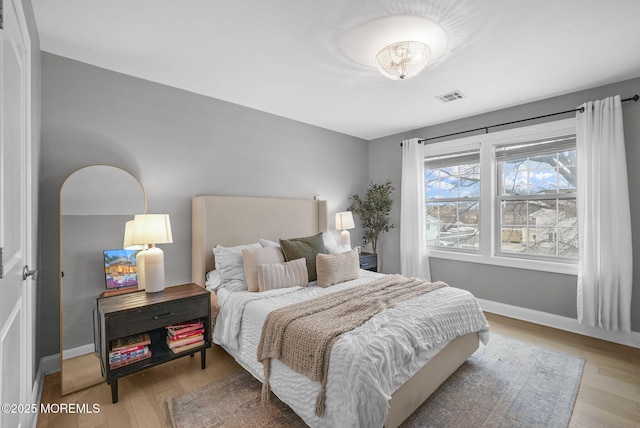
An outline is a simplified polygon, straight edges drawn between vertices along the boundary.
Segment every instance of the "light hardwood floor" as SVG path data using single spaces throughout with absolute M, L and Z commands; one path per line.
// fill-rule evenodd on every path
M 171 427 L 166 400 L 227 376 L 242 369 L 234 360 L 219 347 L 214 346 L 207 352 L 207 366 L 205 370 L 200 370 L 200 356 L 183 358 L 119 380 L 119 403 L 111 404 L 110 387 L 105 383 L 62 397 L 60 395 L 59 374 L 52 374 L 45 378 L 41 403 L 69 403 L 99 405 L 100 413 L 86 414 L 55 413 L 39 414 L 37 428 L 82 427 Z M 494 332 L 585 358 L 586 362 L 570 427 L 631 427 L 640 428 L 640 350 L 491 314 L 486 315 Z

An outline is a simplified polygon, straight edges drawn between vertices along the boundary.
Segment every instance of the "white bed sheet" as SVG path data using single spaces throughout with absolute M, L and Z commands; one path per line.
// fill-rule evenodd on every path
M 394 308 L 383 311 L 361 326 L 341 336 L 331 350 L 324 417 L 315 416 L 315 402 L 321 385 L 292 370 L 277 360 L 273 360 L 270 382 L 272 392 L 291 407 L 311 427 L 381 427 L 387 418 L 390 395 L 423 366 L 453 338 L 477 331 L 483 344 L 488 341 L 488 324 L 475 298 L 467 291 L 451 287 L 445 287 L 402 303 Z M 214 329 L 213 341 L 220 345 L 257 379 L 263 380 L 263 368 L 256 355 L 264 320 L 271 310 L 355 286 L 362 286 L 382 275 L 362 270 L 359 279 L 324 288 L 311 285 L 305 288 L 298 287 L 276 290 L 264 293 L 230 292 L 223 287 L 217 291 L 220 310 Z

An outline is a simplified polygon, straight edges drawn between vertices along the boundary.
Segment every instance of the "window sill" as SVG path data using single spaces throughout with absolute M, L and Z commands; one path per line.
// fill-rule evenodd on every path
M 429 249 L 427 257 L 474 263 L 521 269 L 532 270 L 572 275 L 578 275 L 578 267 L 577 262 L 573 263 L 561 263 L 549 261 L 527 259 L 495 256 L 488 257 L 478 254 L 467 253 Z

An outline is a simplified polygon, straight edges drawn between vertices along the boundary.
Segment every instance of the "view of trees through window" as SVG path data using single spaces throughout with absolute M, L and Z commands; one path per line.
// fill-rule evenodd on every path
M 547 141 L 497 147 L 496 154 L 498 173 L 498 195 L 500 206 L 500 233 L 501 251 L 505 253 L 519 253 L 547 257 L 578 257 L 578 237 L 576 203 L 576 161 L 575 138 L 571 136 Z
M 429 246 L 477 250 L 479 246 L 480 188 L 480 157 L 479 150 L 471 151 L 426 159 L 425 174 L 425 190 L 427 240 Z
M 518 254 L 535 257 L 574 258 L 578 257 L 578 237 L 576 207 L 576 160 L 575 135 L 570 135 L 543 140 L 506 144 L 494 147 L 492 162 L 481 163 L 479 149 L 458 153 L 426 157 L 424 174 L 427 238 L 429 246 L 434 247 L 477 251 L 480 247 L 481 183 L 480 178 L 481 166 L 495 168 L 497 175 L 497 194 L 492 198 L 497 208 L 496 223 L 493 227 L 499 244 L 498 253 L 507 254 Z M 484 215 L 489 215 L 489 208 L 482 207 Z

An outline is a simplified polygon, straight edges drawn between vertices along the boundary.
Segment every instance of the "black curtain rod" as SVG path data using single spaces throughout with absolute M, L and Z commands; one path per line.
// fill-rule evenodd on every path
M 489 128 L 493 128 L 517 123 L 539 119 L 558 115 L 576 112 L 584 112 L 584 107 L 560 112 L 558 112 L 524 119 L 487 126 L 459 132 L 447 134 L 442 136 L 419 139 L 417 143 L 421 143 L 432 140 L 442 138 L 483 130 L 488 133 Z M 621 100 L 621 102 L 633 101 L 637 102 L 640 98 L 637 94 L 632 97 Z M 402 143 L 399 144 L 402 146 Z

